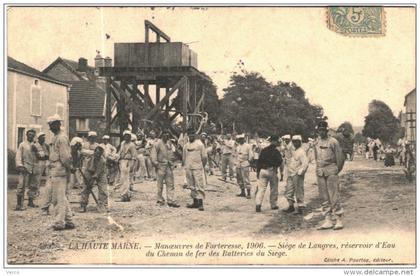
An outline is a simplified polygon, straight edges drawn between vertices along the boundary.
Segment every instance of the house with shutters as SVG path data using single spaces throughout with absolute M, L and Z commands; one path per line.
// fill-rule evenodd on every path
M 49 127 L 47 123 L 47 118 L 58 113 L 63 120 L 62 128 L 68 136 L 69 113 L 68 102 L 68 90 L 70 86 L 67 82 L 58 80 L 35 69 L 9 56 L 7 62 L 7 145 L 8 149 L 16 150 L 19 144 L 26 139 L 26 131 L 30 129 L 34 129 L 38 132 L 45 132 L 47 141 L 51 141 L 53 134 L 49 131 Z
M 66 59 L 59 57 L 46 68 L 42 71 L 45 74 L 61 81 L 70 83 L 71 87 L 69 91 L 69 134 L 70 138 L 77 136 L 86 138 L 88 131 L 96 131 L 100 138 L 104 133 L 106 124 L 105 119 L 105 107 L 106 101 L 105 82 L 105 78 L 99 76 L 98 69 L 106 64 L 112 64 L 111 58 L 103 58 L 98 54 L 95 59 L 95 67 L 88 66 L 88 60 L 82 57 L 77 61 Z
M 404 107 L 402 111 L 400 112 L 399 117 L 400 123 L 402 128 L 404 128 L 404 137 L 407 141 L 411 143 L 415 143 L 416 141 L 416 89 L 414 89 L 407 94 L 406 94 L 404 102 Z

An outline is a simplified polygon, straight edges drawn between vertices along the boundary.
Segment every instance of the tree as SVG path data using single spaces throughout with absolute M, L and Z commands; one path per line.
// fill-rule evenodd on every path
M 351 123 L 347 121 L 344 122 L 340 125 L 338 129 L 343 131 L 343 133 L 347 133 L 351 135 L 355 134 L 354 133 L 354 131 Z
M 365 124 L 362 132 L 363 136 L 373 138 L 375 139 L 378 138 L 383 142 L 388 143 L 395 143 L 398 138 L 400 131 L 400 124 L 398 119 L 393 115 L 392 111 L 384 102 L 377 100 L 373 100 L 369 105 L 369 114 L 365 118 Z
M 279 135 L 290 134 L 301 134 L 306 138 L 314 135 L 315 127 L 323 117 L 323 107 L 310 104 L 305 97 L 305 91 L 293 82 L 279 82 L 273 85 L 265 80 L 259 73 L 251 72 L 244 72 L 243 76 L 235 74 L 231 76 L 230 85 L 224 90 L 225 94 L 222 100 L 220 120 L 224 126 L 226 132 L 232 132 L 234 123 L 236 132 L 258 133 L 259 135 L 266 136 L 274 133 Z

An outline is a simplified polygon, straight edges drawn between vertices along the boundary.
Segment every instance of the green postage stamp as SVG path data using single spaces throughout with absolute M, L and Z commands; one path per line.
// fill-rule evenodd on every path
M 352 7 L 327 7 L 327 20 L 328 28 L 336 32 L 346 36 L 357 36 L 361 37 L 372 36 L 381 36 L 385 35 L 385 15 L 383 7 L 376 6 L 366 7 Z

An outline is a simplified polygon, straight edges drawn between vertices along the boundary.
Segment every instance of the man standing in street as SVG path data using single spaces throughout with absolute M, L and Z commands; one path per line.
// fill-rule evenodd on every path
M 137 156 L 136 146 L 131 141 L 132 136 L 130 130 L 125 130 L 123 133 L 123 137 L 124 141 L 121 144 L 119 154 L 118 152 L 119 158 L 120 174 L 121 190 L 122 188 L 121 195 L 121 202 L 128 202 L 131 200 L 130 183 L 130 171 L 135 160 Z
M 342 150 L 338 142 L 335 138 L 328 136 L 328 123 L 322 120 L 318 125 L 317 129 L 320 138 L 316 141 L 314 150 L 316 161 L 316 167 L 317 179 L 321 198 L 323 201 L 323 208 L 325 211 L 325 219 L 322 225 L 317 229 L 319 230 L 330 229 L 339 230 L 343 228 L 342 216 L 344 212 L 342 207 L 340 206 L 339 183 L 339 179 L 338 175 L 343 167 L 345 158 L 344 158 Z M 335 216 L 336 222 L 334 226 L 332 220 L 332 216 Z
M 148 178 L 155 182 L 156 178 L 156 172 L 151 160 L 150 157 L 151 150 L 154 144 L 157 142 L 156 133 L 152 130 L 149 135 L 149 138 L 146 139 L 145 154 L 144 153 L 146 166 L 147 170 L 147 174 Z
M 110 136 L 105 134 L 102 138 L 103 143 L 102 145 L 104 148 L 104 156 L 106 160 L 107 168 L 107 178 L 109 186 L 114 184 L 116 175 L 118 170 L 117 155 L 117 151 L 115 147 L 110 143 Z
M 167 206 L 177 208 L 181 206 L 176 203 L 174 196 L 174 180 L 173 169 L 175 158 L 172 145 L 169 139 L 169 134 L 165 131 L 159 141 L 153 145 L 151 152 L 151 160 L 156 169 L 157 173 L 157 203 L 162 206 L 165 205 L 165 200 L 162 195 L 163 189 L 164 184 L 166 184 L 166 193 L 168 205 Z
M 105 149 L 103 145 L 98 145 L 94 151 L 93 157 L 89 160 L 86 168 L 83 172 L 85 179 L 85 184 L 81 193 L 81 208 L 80 212 L 82 213 L 86 212 L 86 209 L 88 204 L 89 196 L 93 193 L 92 189 L 94 184 L 96 184 L 98 188 L 98 195 L 97 202 L 99 212 L 105 212 L 108 205 L 108 190 L 106 178 L 106 160 L 103 156 Z
M 245 197 L 250 200 L 251 196 L 251 186 L 249 177 L 250 163 L 253 158 L 253 153 L 251 145 L 245 142 L 245 135 L 241 134 L 236 137 L 239 145 L 236 148 L 236 152 L 235 156 L 236 156 L 235 164 L 236 168 L 237 182 L 241 190 L 241 192 L 237 196 L 241 197 Z M 245 192 L 246 189 L 246 194 Z
M 280 145 L 280 151 L 282 155 L 283 159 L 283 160 L 282 164 L 280 168 L 281 176 L 280 182 L 282 182 L 284 178 L 284 172 L 286 172 L 286 180 L 287 178 L 287 169 L 288 163 L 289 163 L 292 156 L 292 152 L 293 150 L 291 142 L 291 135 L 283 135 L 281 141 L 282 139 L 282 141 Z
M 294 147 L 294 151 L 292 153 L 292 157 L 290 158 L 290 162 L 287 167 L 287 183 L 285 192 L 285 196 L 288 202 L 289 207 L 283 211 L 287 213 L 290 213 L 295 211 L 294 205 L 296 197 L 297 206 L 297 210 L 296 214 L 302 214 L 304 206 L 304 177 L 309 164 L 307 156 L 305 151 L 302 147 L 302 137 L 299 135 L 294 135 L 292 138 L 292 142 Z
M 51 186 L 52 201 L 55 211 L 55 221 L 53 225 L 53 229 L 56 230 L 73 229 L 75 226 L 72 221 L 72 216 L 69 204 L 66 195 L 67 183 L 72 165 L 71 164 L 71 157 L 69 141 L 67 137 L 61 132 L 61 119 L 58 114 L 53 116 L 49 117 L 47 121 L 50 127 L 50 131 L 54 133 L 50 149 L 49 164 L 49 170 L 50 174 L 49 179 Z
M 46 168 L 47 162 L 49 158 L 49 147 L 45 142 L 45 133 L 41 131 L 38 135 L 37 140 L 34 144 L 35 153 L 38 163 L 39 168 L 39 172 L 37 180 L 37 196 L 39 195 L 41 180 L 42 176 L 46 173 Z
M 224 139 L 222 143 L 222 147 L 221 151 L 222 151 L 221 163 L 222 177 L 224 181 L 226 181 L 227 175 L 227 167 L 229 167 L 229 172 L 230 180 L 232 180 L 234 176 L 233 165 L 234 164 L 233 159 L 233 153 L 235 145 L 235 142 L 232 138 L 231 134 L 227 134 L 225 139 Z
M 193 203 L 188 205 L 187 204 L 187 208 L 197 208 L 201 211 L 204 211 L 204 207 L 203 202 L 205 195 L 205 187 L 204 172 L 204 168 L 207 162 L 207 153 L 204 146 L 200 140 L 196 139 L 196 135 L 194 130 L 189 130 L 188 133 L 189 138 L 189 142 L 184 146 L 183 151 L 183 155 L 182 164 L 185 169 L 187 181 L 187 186 L 191 191 L 191 196 L 193 199 Z
M 283 161 L 280 152 L 276 149 L 279 145 L 279 137 L 275 135 L 270 137 L 270 145 L 263 149 L 260 154 L 257 164 L 257 176 L 258 182 L 256 198 L 256 212 L 261 212 L 261 207 L 262 203 L 268 183 L 270 184 L 270 204 L 272 210 L 276 210 L 279 208 L 277 204 L 278 196 L 278 169 L 281 165 Z
M 79 137 L 74 137 L 71 141 L 70 143 L 72 160 L 72 168 L 70 180 L 70 188 L 74 189 L 83 187 L 83 178 L 81 174 L 82 164 L 82 158 L 81 151 L 83 143 L 83 139 Z
M 27 189 L 28 203 L 28 207 L 37 207 L 34 203 L 34 199 L 37 195 L 37 183 L 40 172 L 38 161 L 36 154 L 36 148 L 34 144 L 34 138 L 36 134 L 35 130 L 31 129 L 26 132 L 26 141 L 21 142 L 17 150 L 16 155 L 16 168 L 19 173 L 19 180 L 17 188 L 17 204 L 15 210 L 17 211 L 21 211 L 25 210 L 24 205 L 24 199 L 25 189 Z

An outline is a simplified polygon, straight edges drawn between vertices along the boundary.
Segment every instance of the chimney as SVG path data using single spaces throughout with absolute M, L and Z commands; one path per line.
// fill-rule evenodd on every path
M 105 56 L 104 63 L 105 67 L 112 67 L 112 60 L 111 58 L 107 56 L 106 58 Z
M 99 54 L 97 54 L 95 58 L 95 68 L 98 69 L 100 67 L 104 67 L 105 63 L 105 61 L 103 57 Z
M 87 70 L 87 59 L 86 59 L 82 57 L 80 58 L 79 58 L 77 71 L 82 72 L 86 72 Z

